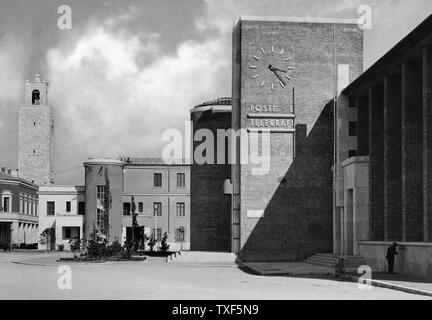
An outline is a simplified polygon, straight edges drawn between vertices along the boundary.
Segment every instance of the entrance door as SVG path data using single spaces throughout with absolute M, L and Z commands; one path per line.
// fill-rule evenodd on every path
M 9 222 L 3 222 L 1 223 L 0 224 L 0 249 L 2 250 L 6 250 L 10 249 L 11 243 L 11 223 Z

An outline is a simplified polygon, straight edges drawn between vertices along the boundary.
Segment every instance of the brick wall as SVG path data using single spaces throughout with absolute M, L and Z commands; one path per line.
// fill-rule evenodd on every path
M 238 47 L 241 51 L 240 61 L 234 56 L 233 63 L 240 62 L 240 68 L 234 68 L 234 79 L 240 78 L 240 85 L 234 87 L 233 98 L 233 127 L 248 128 L 248 106 L 255 104 L 267 105 L 272 104 L 280 106 L 282 112 L 287 113 L 289 107 L 292 103 L 292 89 L 295 88 L 296 133 L 271 133 L 271 172 L 264 176 L 251 176 L 252 165 L 241 165 L 239 179 L 235 179 L 240 187 L 240 213 L 241 219 L 240 234 L 241 258 L 249 261 L 300 260 L 315 252 L 332 252 L 332 177 L 334 130 L 333 98 L 336 94 L 336 64 L 349 64 L 351 81 L 362 72 L 363 43 L 362 32 L 354 25 L 318 23 L 307 23 L 264 21 L 241 21 L 240 39 L 234 46 L 235 51 Z M 269 51 L 273 44 L 279 51 L 283 48 L 292 59 L 290 63 L 296 69 L 292 72 L 293 80 L 287 87 L 272 91 L 268 87 L 260 88 L 253 76 L 249 67 L 253 61 L 253 55 L 259 54 L 258 48 L 262 47 Z M 247 217 L 247 210 L 264 210 L 264 218 L 260 219 Z
M 228 164 L 208 164 L 200 165 L 194 162 L 191 169 L 191 250 L 204 251 L 231 251 L 231 195 L 224 195 L 224 181 L 231 178 L 231 166 Z M 198 129 L 206 128 L 212 131 L 215 137 L 217 136 L 217 129 L 227 129 L 231 127 L 231 113 L 229 112 L 212 114 L 211 110 L 202 113 L 198 118 L 192 117 L 194 120 L 194 134 Z M 202 143 L 194 141 L 193 150 Z M 217 146 L 215 138 L 215 154 L 214 162 L 217 162 L 216 150 Z

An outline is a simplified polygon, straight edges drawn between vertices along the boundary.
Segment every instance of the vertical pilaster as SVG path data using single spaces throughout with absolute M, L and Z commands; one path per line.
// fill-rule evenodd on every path
M 423 241 L 423 145 L 423 114 L 422 91 L 422 61 L 405 61 L 402 66 L 402 219 L 403 241 Z
M 402 241 L 402 163 L 401 142 L 402 138 L 401 127 L 401 103 L 402 99 L 401 90 L 401 75 L 390 75 L 385 77 L 384 86 L 384 239 L 387 241 Z
M 357 152 L 357 156 L 369 156 L 369 96 L 358 96 L 357 99 L 357 131 L 358 145 Z
M 370 183 L 370 239 L 376 241 L 384 241 L 384 97 L 384 90 L 382 86 L 369 88 L 369 143 L 370 165 L 369 179 Z
M 426 242 L 432 242 L 432 45 L 426 45 L 423 50 L 423 192 L 424 192 L 423 196 L 424 202 L 423 206 L 424 240 Z

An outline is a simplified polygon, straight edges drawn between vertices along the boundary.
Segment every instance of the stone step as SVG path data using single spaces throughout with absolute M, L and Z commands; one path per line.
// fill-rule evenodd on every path
M 183 251 L 175 255 L 172 255 L 170 259 L 167 259 L 167 262 L 172 263 L 188 263 L 199 264 L 199 263 L 206 264 L 235 264 L 237 257 L 234 253 L 216 252 L 209 252 L 187 251 Z
M 340 260 L 337 258 L 333 258 L 318 256 L 314 255 L 310 257 L 307 259 L 312 259 L 321 261 L 326 262 L 332 263 L 336 263 Z M 352 264 L 356 264 L 360 263 L 360 264 L 364 263 L 364 259 L 356 258 L 346 258 L 348 259 L 344 259 L 344 264 L 348 264 L 348 263 Z

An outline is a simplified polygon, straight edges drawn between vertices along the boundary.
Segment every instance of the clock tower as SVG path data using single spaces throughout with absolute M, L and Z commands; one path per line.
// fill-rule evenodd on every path
M 333 224 L 333 178 L 332 169 L 334 153 L 334 121 L 335 99 L 337 95 L 338 70 L 347 70 L 343 77 L 353 80 L 363 71 L 363 32 L 358 28 L 356 20 L 295 18 L 241 17 L 235 24 L 233 31 L 233 58 L 232 129 L 248 133 L 241 135 L 240 143 L 236 145 L 237 158 L 231 173 L 233 186 L 232 205 L 232 251 L 239 254 L 241 259 L 247 261 L 299 261 L 314 253 L 321 252 L 332 252 Z M 263 174 L 256 174 L 256 166 L 251 159 L 244 159 L 244 150 L 255 151 L 251 143 L 253 135 L 262 137 L 261 142 L 265 144 L 264 134 L 270 135 L 269 149 L 258 145 L 258 151 L 270 150 L 268 157 L 269 170 Z
M 19 141 L 18 164 L 19 176 L 40 186 L 50 185 L 54 183 L 53 161 L 53 150 L 54 118 L 53 107 L 48 104 L 48 82 L 41 79 L 40 75 L 36 74 L 33 80 L 26 80 L 25 85 L 25 93 L 24 104 L 19 106 Z

